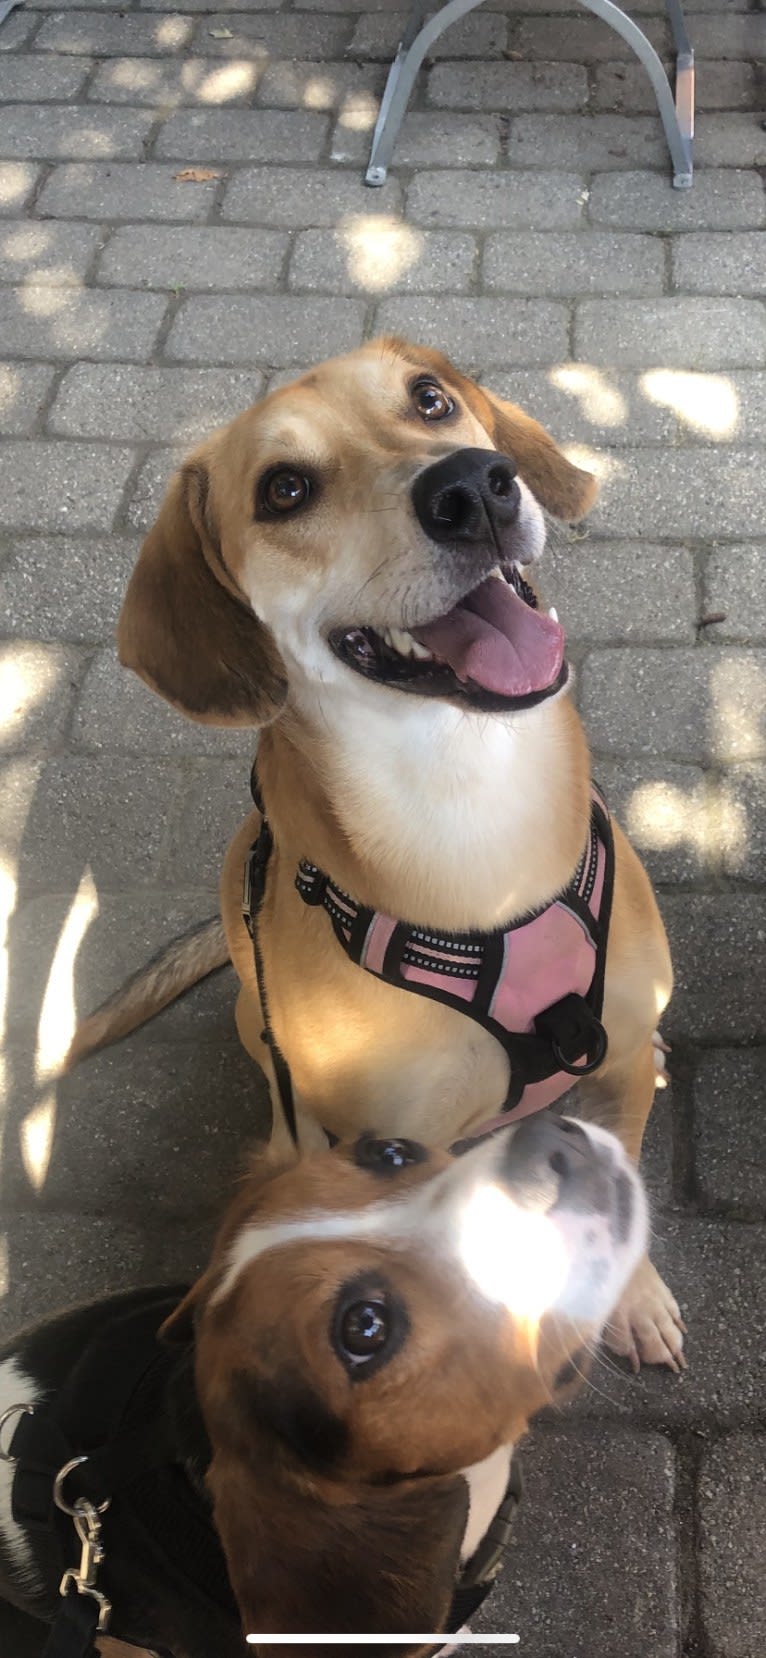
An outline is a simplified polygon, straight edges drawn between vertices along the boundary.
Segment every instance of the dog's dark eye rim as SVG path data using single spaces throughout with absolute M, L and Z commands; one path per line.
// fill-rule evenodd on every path
M 448 418 L 455 412 L 456 406 L 455 402 L 433 376 L 421 375 L 410 385 L 410 397 L 420 417 L 427 422 L 444 420 Z M 434 393 L 443 403 L 443 408 L 428 410 L 418 405 L 418 397 L 419 393 Z
M 337 1355 L 352 1381 L 365 1379 L 374 1374 L 400 1350 L 408 1333 L 409 1325 L 403 1302 L 379 1279 L 363 1274 L 343 1286 L 336 1303 L 331 1324 L 331 1341 Z
M 317 484 L 315 479 L 307 469 L 299 464 L 281 462 L 270 467 L 259 479 L 256 489 L 256 506 L 258 515 L 276 519 L 292 515 L 306 507 L 315 496 L 317 491 Z M 275 498 L 270 498 L 271 485 L 276 485 L 280 478 L 293 481 L 297 487 L 294 492 L 294 499 L 289 499 L 289 491 L 281 503 Z
M 428 1149 L 419 1143 L 400 1137 L 379 1137 L 368 1131 L 356 1139 L 353 1155 L 356 1166 L 384 1176 L 395 1175 L 405 1168 L 421 1164 L 428 1159 Z

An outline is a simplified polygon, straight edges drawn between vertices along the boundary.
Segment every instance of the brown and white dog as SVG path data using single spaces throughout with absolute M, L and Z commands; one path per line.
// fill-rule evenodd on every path
M 496 930 L 550 903 L 571 881 L 589 836 L 590 768 L 586 738 L 567 692 L 571 679 L 558 620 L 542 614 L 523 575 L 545 544 L 543 511 L 578 521 L 596 498 L 595 479 L 569 462 L 538 422 L 470 381 L 437 352 L 385 339 L 322 366 L 264 399 L 201 445 L 174 479 L 134 571 L 119 624 L 120 658 L 176 707 L 202 722 L 260 727 L 258 774 L 274 842 L 259 930 L 272 1030 L 292 1072 L 302 1143 L 324 1144 L 318 1125 L 345 1139 L 365 1125 L 447 1147 L 500 1112 L 509 1089 L 509 1058 L 491 1033 L 450 1007 L 406 993 L 348 961 L 322 909 L 307 908 L 294 886 L 299 860 L 309 860 L 361 904 L 432 930 Z M 602 1017 L 609 1041 L 606 1061 L 580 1088 L 578 1112 L 613 1130 L 636 1162 L 657 1079 L 654 1035 L 673 983 L 667 943 L 649 880 L 616 824 L 614 888 Z M 253 812 L 232 843 L 222 876 L 223 936 L 215 923 L 84 1026 L 74 1041 L 74 1058 L 134 1026 L 230 954 L 242 982 L 236 1017 L 243 1044 L 273 1080 L 250 940 L 241 915 L 242 870 L 260 820 Z M 642 1260 L 611 1323 L 607 1340 L 631 1359 L 682 1367 L 682 1323 L 676 1302 L 646 1258 Z
M 20 1467 L 0 1461 L 0 1596 L 47 1622 L 55 1613 L 62 1564 L 44 1525 L 24 1529 L 24 1489 L 11 1491 L 29 1461 L 36 1471 L 30 1499 L 38 1503 L 51 1419 L 67 1425 L 68 1448 L 120 1473 L 102 1517 L 104 1556 L 97 1583 L 113 1604 L 111 1633 L 120 1640 L 184 1658 L 236 1658 L 247 1635 L 319 1633 L 443 1632 L 462 1564 L 473 1557 L 504 1498 L 512 1449 L 536 1411 L 580 1381 L 594 1341 L 645 1245 L 646 1211 L 641 1182 L 614 1136 L 546 1112 L 503 1130 L 458 1158 L 413 1142 L 367 1136 L 324 1153 L 255 1159 L 224 1221 L 209 1268 L 159 1333 L 183 1344 L 170 1350 L 155 1335 L 168 1292 L 140 1292 L 74 1311 L 26 1333 L 0 1352 L 0 1408 L 35 1406 L 10 1443 Z M 236 1604 L 232 1600 L 211 1527 L 209 1496 Z M 93 1429 L 93 1414 L 110 1422 L 106 1454 Z M 80 1558 L 70 1521 L 62 1536 Z M 114 1452 L 127 1430 L 131 1456 Z

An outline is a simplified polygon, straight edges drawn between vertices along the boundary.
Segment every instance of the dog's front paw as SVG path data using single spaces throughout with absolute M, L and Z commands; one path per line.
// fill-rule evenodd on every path
M 634 1371 L 638 1372 L 642 1364 L 664 1364 L 678 1374 L 688 1367 L 683 1351 L 683 1338 L 686 1328 L 676 1301 L 646 1255 L 634 1272 L 618 1304 L 606 1325 L 603 1338 L 608 1348 L 618 1355 L 627 1357 Z

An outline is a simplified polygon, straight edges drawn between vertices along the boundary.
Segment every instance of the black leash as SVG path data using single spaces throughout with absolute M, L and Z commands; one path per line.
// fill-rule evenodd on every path
M 90 1658 L 96 1654 L 95 1639 L 98 1630 L 101 1611 L 96 1601 L 72 1587 L 62 1599 L 61 1606 L 51 1630 L 41 1658 Z
M 270 1020 L 263 962 L 259 936 L 259 918 L 265 895 L 267 869 L 273 846 L 273 836 L 265 814 L 254 763 L 251 774 L 251 790 L 254 802 L 261 815 L 261 823 L 257 839 L 251 848 L 246 861 L 242 905 L 243 918 L 253 944 L 257 984 L 264 1026 L 262 1037 L 270 1051 L 278 1094 L 287 1126 L 294 1143 L 298 1143 L 294 1096 L 289 1067 L 276 1040 Z

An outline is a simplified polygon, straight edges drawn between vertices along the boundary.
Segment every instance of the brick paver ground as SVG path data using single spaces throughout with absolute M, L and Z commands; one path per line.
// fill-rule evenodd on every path
M 553 531 L 548 586 L 568 626 L 599 774 L 656 880 L 675 953 L 673 1088 L 659 1100 L 647 1150 L 658 1254 L 688 1316 L 689 1374 L 628 1377 L 605 1361 L 577 1405 L 534 1431 L 525 1460 L 529 1493 L 507 1571 L 484 1626 L 518 1630 L 525 1658 L 760 1658 L 766 1621 L 763 1420 L 766 1025 L 766 585 L 763 577 L 766 320 L 766 132 L 756 106 L 766 15 L 744 0 L 691 0 L 689 22 L 699 57 L 699 165 L 692 193 L 674 193 L 647 84 L 616 35 L 568 0 L 492 0 L 442 39 L 420 82 L 386 189 L 365 191 L 359 171 L 398 22 L 386 0 L 255 0 L 212 10 L 203 0 L 62 6 L 31 0 L 0 27 L 0 514 L 2 825 L 0 900 L 8 915 L 3 1173 L 4 1327 L 97 1290 L 194 1271 L 248 1139 L 264 1124 L 263 1089 L 234 1039 L 231 974 L 222 974 L 129 1043 L 84 1068 L 55 1093 L 45 1085 L 73 972 L 78 1008 L 88 1008 L 171 934 L 213 909 L 219 855 L 247 799 L 248 740 L 185 723 L 116 669 L 110 638 L 125 577 L 169 471 L 186 445 L 293 370 L 386 327 L 451 348 L 463 365 L 527 405 L 600 470 L 605 486 L 586 538 Z M 661 51 L 669 38 L 660 0 L 636 4 Z M 0 1618 L 0 1658 L 21 1658 L 21 1641 Z M 209 170 L 199 183 L 177 177 L 187 167 Z

